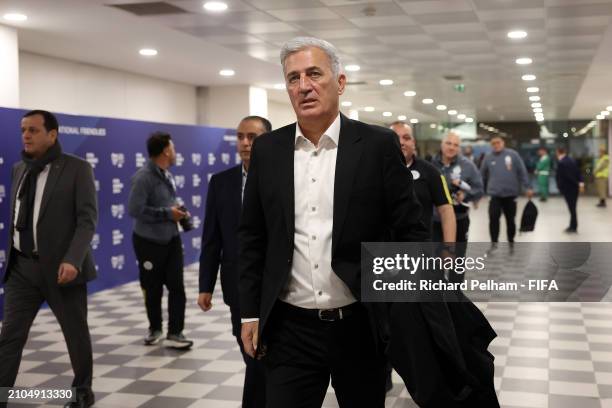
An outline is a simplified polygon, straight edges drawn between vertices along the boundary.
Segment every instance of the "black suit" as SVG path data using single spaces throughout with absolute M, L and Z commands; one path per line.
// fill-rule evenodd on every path
M 579 192 L 579 185 L 583 180 L 582 176 L 575 160 L 566 155 L 562 159 L 558 161 L 557 167 L 556 178 L 558 189 L 564 197 L 570 212 L 570 223 L 569 227 L 572 231 L 577 229 L 577 216 L 576 209 Z
M 59 158 L 51 162 L 48 176 L 43 193 L 38 221 L 36 225 L 38 257 L 27 257 L 13 249 L 9 253 L 5 278 L 5 288 L 4 319 L 0 336 L 0 387 L 13 387 L 30 327 L 42 303 L 46 301 L 54 313 L 62 329 L 75 375 L 73 385 L 78 391 L 91 392 L 92 376 L 92 351 L 87 319 L 87 295 L 86 282 L 97 277 L 90 246 L 97 220 L 97 202 L 92 168 L 85 160 L 63 153 Z M 11 215 L 9 245 L 13 245 L 15 207 L 18 188 L 24 178 L 26 167 L 22 161 L 13 167 L 11 197 Z M 76 278 L 68 284 L 57 285 L 58 271 L 60 263 L 70 263 L 80 271 Z
M 245 380 L 243 394 L 243 407 L 263 408 L 265 404 L 265 386 L 264 373 L 260 362 L 250 357 L 244 352 L 240 336 L 241 325 L 240 321 L 237 262 L 238 252 L 238 239 L 237 234 L 241 209 L 242 191 L 242 165 L 238 165 L 212 176 L 208 187 L 206 207 L 202 239 L 202 247 L 199 266 L 200 275 L 199 280 L 199 293 L 213 293 L 220 265 L 222 294 L 224 302 L 230 307 L 232 326 L 232 332 L 237 339 L 246 365 Z
M 260 343 L 258 351 L 266 354 L 262 358 L 268 370 L 268 407 L 287 406 L 319 407 L 331 373 L 333 386 L 341 406 L 383 406 L 385 374 L 382 347 L 376 347 L 380 339 L 376 323 L 371 328 L 368 322 L 376 320 L 369 311 L 357 310 L 355 318 L 329 323 L 316 322 L 304 324 L 296 307 L 277 301 L 291 270 L 294 245 L 295 214 L 294 209 L 294 157 L 296 124 L 292 124 L 256 139 L 253 147 L 239 234 L 240 305 L 242 318 L 259 317 Z M 422 241 L 428 238 L 427 230 L 420 220 L 420 207 L 415 197 L 411 173 L 406 167 L 396 135 L 390 130 L 341 117 L 341 124 L 335 169 L 331 263 L 332 270 L 346 285 L 357 300 L 361 296 L 361 241 L 387 241 L 392 236 L 399 241 Z

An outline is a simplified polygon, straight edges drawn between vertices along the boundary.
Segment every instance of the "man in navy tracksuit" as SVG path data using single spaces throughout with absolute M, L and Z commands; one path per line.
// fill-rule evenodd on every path
M 556 178 L 558 189 L 564 197 L 570 213 L 570 223 L 569 227 L 565 229 L 565 233 L 577 233 L 577 218 L 576 209 L 579 192 L 584 191 L 584 187 L 583 178 L 575 161 L 567 155 L 565 147 L 557 147 L 556 152 L 558 162 L 557 167 Z

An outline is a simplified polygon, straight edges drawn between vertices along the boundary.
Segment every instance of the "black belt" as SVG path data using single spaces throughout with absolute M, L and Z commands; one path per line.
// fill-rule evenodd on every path
M 288 312 L 306 318 L 317 319 L 323 321 L 332 322 L 345 319 L 355 314 L 361 307 L 358 301 L 349 305 L 337 308 L 323 309 L 310 309 L 298 307 L 282 301 L 278 301 L 279 307 L 283 308 Z
M 39 256 L 37 252 L 33 252 L 33 253 L 29 255 L 25 253 L 20 251 L 13 247 L 12 249 L 14 253 L 17 257 L 26 259 L 31 260 L 37 261 L 39 260 Z

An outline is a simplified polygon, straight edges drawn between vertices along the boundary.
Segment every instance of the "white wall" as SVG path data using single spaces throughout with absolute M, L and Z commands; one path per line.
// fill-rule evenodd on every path
M 19 107 L 19 84 L 17 79 L 19 76 L 19 71 L 18 40 L 17 31 L 13 28 L 0 25 L 0 106 L 15 108 Z
M 272 122 L 273 129 L 277 129 L 284 126 L 295 122 L 296 118 L 295 113 L 288 98 L 286 102 L 281 102 L 274 100 L 268 99 L 268 119 Z
M 180 124 L 197 124 L 197 112 L 196 87 L 192 86 L 87 64 L 33 54 L 21 51 L 19 55 L 19 64 L 20 106 L 26 109 L 43 109 L 63 113 L 98 116 Z

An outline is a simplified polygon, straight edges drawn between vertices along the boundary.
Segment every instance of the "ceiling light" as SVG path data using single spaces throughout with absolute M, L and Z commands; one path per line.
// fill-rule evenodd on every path
M 535 102 L 537 103 L 532 103 L 531 106 L 533 108 L 540 108 L 542 107 L 541 103 L 539 103 Z
M 533 116 L 537 119 L 538 118 L 542 118 L 545 116 L 541 113 L 537 113 Z
M 355 72 L 360 70 L 360 66 L 355 64 L 345 65 L 345 70 L 351 72 Z
M 274 85 L 274 89 L 281 90 L 287 89 L 286 88 L 286 87 L 285 83 L 278 83 Z
M 522 76 L 522 80 L 527 81 L 532 81 L 536 79 L 536 76 L 532 74 L 526 74 Z
M 436 108 L 437 110 L 442 111 L 446 110 L 447 108 L 447 106 L 445 105 L 437 105 Z
M 601 120 L 605 119 L 605 116 L 601 115 L 597 115 L 596 118 L 596 119 Z
M 389 79 L 383 79 L 379 81 L 379 84 L 383 86 L 388 86 L 393 84 L 393 80 Z
M 348 101 L 344 101 L 340 104 L 344 107 L 348 107 L 352 106 L 352 102 Z
M 522 39 L 526 37 L 527 37 L 527 32 L 520 30 L 515 30 L 507 33 L 507 37 L 511 39 Z
M 385 117 L 389 117 L 392 116 L 392 112 L 386 111 L 381 114 Z
M 434 100 L 430 98 L 426 98 L 422 100 L 422 103 L 425 104 L 431 104 L 435 101 Z
M 364 108 L 364 111 L 368 112 L 372 112 L 376 109 L 375 108 L 371 106 L 368 106 Z
M 529 87 L 525 90 L 529 93 L 535 93 L 539 92 L 539 88 L 537 87 Z
M 408 118 L 404 115 L 400 115 L 396 118 L 401 121 L 404 121 Z
M 537 102 L 540 101 L 540 96 L 534 95 L 533 96 L 529 96 L 529 100 L 533 102 Z
M 544 120 L 544 117 L 538 117 L 537 116 L 536 121 L 541 122 L 545 121 Z
M 457 114 L 458 112 L 455 110 L 450 110 L 447 112 L 449 113 L 447 114 L 452 116 Z
M 464 114 L 458 114 L 457 117 L 459 120 L 464 120 L 466 117 L 466 115 Z
M 474 122 L 474 119 L 470 117 L 466 117 L 468 118 L 465 118 L 465 122 L 470 123 Z
M 612 106 L 607 106 L 606 109 L 607 111 L 611 111 L 612 113 Z
M 416 124 L 420 121 L 419 120 L 415 118 L 411 118 L 413 119 L 410 119 L 410 123 L 415 124 Z
M 411 97 L 416 95 L 416 92 L 414 91 L 409 90 L 404 92 L 404 96 Z
M 219 75 L 228 77 L 233 76 L 235 75 L 235 71 L 231 69 L 223 69 L 219 71 Z
M 563 135 L 564 138 L 567 138 L 569 136 L 567 132 L 564 132 Z
M 604 116 L 606 116 L 610 115 L 610 112 L 606 110 L 602 111 L 599 113 Z
M 3 18 L 8 21 L 18 22 L 25 21 L 26 21 L 28 17 L 24 14 L 18 13 L 8 13 L 3 15 Z
M 542 113 L 543 111 L 543 109 L 541 108 L 533 108 L 533 112 L 536 113 Z
M 144 48 L 139 50 L 139 54 L 143 56 L 156 56 L 158 53 L 159 52 L 155 49 L 149 48 Z
M 430 128 L 433 129 L 435 129 L 437 127 L 435 123 L 431 123 L 433 124 L 430 124 Z
M 516 64 L 521 65 L 527 65 L 532 63 L 532 59 L 527 57 L 520 57 L 522 58 L 518 58 L 515 60 Z
M 227 10 L 228 6 L 226 3 L 218 1 L 211 1 L 204 3 L 203 7 L 208 11 L 215 12 L 219 12 Z

